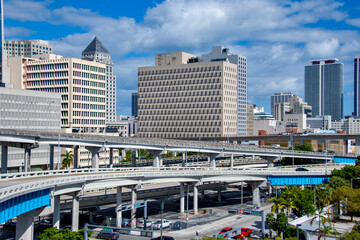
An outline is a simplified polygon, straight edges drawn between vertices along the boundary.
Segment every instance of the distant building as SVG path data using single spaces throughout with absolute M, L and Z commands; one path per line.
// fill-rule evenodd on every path
M 132 116 L 137 117 L 138 115 L 138 93 L 136 92 L 137 93 L 132 93 L 132 109 L 131 107 L 132 112 Z
M 257 106 L 253 104 L 247 104 L 247 136 L 253 136 L 254 132 L 254 108 Z
M 342 119 L 339 121 L 332 121 L 331 124 L 332 128 L 336 130 L 337 131 L 344 131 L 347 133 L 345 134 L 354 135 L 358 134 L 360 135 L 360 117 L 350 116 L 343 119 Z
M 332 119 L 330 115 L 327 115 L 323 116 L 317 116 L 309 118 L 307 118 L 307 125 L 309 125 L 311 129 L 313 129 L 328 130 L 332 128 Z
M 311 61 L 313 65 L 305 66 L 305 100 L 312 108 L 312 112 L 314 116 L 331 115 L 333 120 L 338 121 L 343 118 L 343 64 L 339 63 L 337 59 L 327 59 L 323 60 L 315 60 Z
M 229 49 L 222 46 L 213 46 L 211 54 L 202 54 L 202 61 L 206 62 L 227 61 L 234 64 L 238 67 L 237 75 L 237 136 L 247 136 L 247 59 L 245 56 L 241 56 L 237 54 L 230 54 Z
M 354 115 L 358 117 L 360 117 L 360 54 L 359 56 L 355 56 L 354 61 Z
M 304 114 L 308 117 L 311 117 L 312 113 L 312 107 L 310 106 L 300 98 L 296 96 L 292 96 L 285 102 L 280 102 L 275 105 L 275 114 L 274 116 L 276 120 L 283 121 L 286 114 Z
M 237 136 L 237 90 L 238 76 L 237 72 L 238 66 L 227 61 L 203 62 L 198 62 L 195 55 L 184 53 L 170 53 L 166 55 L 166 59 L 172 59 L 164 61 L 156 54 L 156 63 L 167 64 L 148 67 L 138 67 L 138 118 L 139 124 L 138 131 L 138 137 L 148 137 L 171 138 L 191 138 L 200 136 L 207 137 Z
M 97 37 L 96 36 L 93 40 L 86 48 L 82 53 L 82 59 L 84 60 L 96 62 L 106 64 L 106 122 L 111 122 L 116 120 L 116 77 L 114 74 L 114 65 L 110 54 Z
M 60 55 L 46 54 L 37 56 L 38 59 L 34 58 L 15 57 L 9 58 L 8 63 L 11 70 L 11 82 L 16 88 L 47 92 L 61 93 L 61 126 L 65 131 L 72 132 L 85 132 L 100 133 L 104 132 L 105 128 L 106 68 L 105 64 L 72 58 L 62 58 Z
M 254 120 L 260 120 L 258 119 L 267 120 L 275 120 L 274 116 L 270 114 L 265 112 L 263 107 L 258 108 L 257 106 L 254 106 Z
M 31 58 L 35 56 L 35 55 L 48 54 L 46 53 L 51 54 L 53 53 L 53 49 L 51 45 L 49 45 L 48 41 L 40 40 L 19 40 L 15 41 L 4 41 L 3 47 L 7 54 L 7 57 L 19 57 L 17 56 Z
M 276 116 L 275 112 L 275 108 L 276 104 L 280 103 L 289 102 L 289 99 L 294 95 L 289 92 L 282 92 L 278 93 L 275 93 L 275 94 L 271 96 L 271 115 Z
M 61 95 L 58 93 L 43 92 L 41 95 L 39 92 L 19 89 L 7 88 L 0 88 L 0 128 L 9 129 L 26 130 L 39 131 L 58 132 L 60 131 L 61 107 Z M 31 150 L 31 162 L 32 170 L 44 170 L 49 164 L 49 147 L 45 145 L 40 145 L 39 147 Z M 24 171 L 24 149 L 9 147 L 8 152 L 8 172 L 13 172 Z M 58 149 L 55 147 L 55 156 L 57 156 Z

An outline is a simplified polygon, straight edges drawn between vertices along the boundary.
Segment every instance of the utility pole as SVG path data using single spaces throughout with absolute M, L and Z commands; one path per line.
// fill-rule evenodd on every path
M 188 218 L 189 206 L 189 185 L 187 182 L 187 195 L 186 210 L 186 228 L 188 228 L 188 224 L 189 216 Z

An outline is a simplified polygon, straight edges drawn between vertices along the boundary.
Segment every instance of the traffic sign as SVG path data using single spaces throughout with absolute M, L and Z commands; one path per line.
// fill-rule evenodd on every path
M 242 214 L 242 210 L 240 208 L 238 211 L 238 214 Z
M 113 232 L 113 229 L 111 228 L 103 228 L 103 231 L 106 232 Z
M 252 210 L 251 215 L 261 216 L 261 211 L 253 211 Z

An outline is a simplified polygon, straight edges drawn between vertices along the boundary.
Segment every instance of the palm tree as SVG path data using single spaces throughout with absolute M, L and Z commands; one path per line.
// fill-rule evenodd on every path
M 336 230 L 336 229 L 331 227 L 331 222 L 330 215 L 334 215 L 332 213 L 326 212 L 325 212 L 324 208 L 318 208 L 318 210 L 315 214 L 315 215 L 311 220 L 311 226 L 315 220 L 318 219 L 318 227 L 317 231 L 319 232 L 318 235 L 318 240 L 320 240 L 323 235 L 329 235 L 327 234 L 335 235 L 339 234 Z M 324 237 L 325 239 L 327 238 L 325 237 Z
M 297 197 L 294 188 L 291 186 L 285 186 L 285 190 L 281 192 L 281 197 L 283 200 L 283 204 L 285 209 L 287 209 L 287 216 L 289 216 L 292 208 L 293 209 L 298 210 L 298 209 L 295 204 L 295 198 Z
M 274 204 L 271 208 L 271 212 L 278 214 L 280 210 L 282 213 L 286 207 L 286 205 L 284 204 L 286 204 L 284 199 L 282 198 L 278 198 L 274 197 L 268 200 L 269 201 L 270 201 L 274 203 Z
M 62 158 L 63 156 L 62 164 L 65 168 L 69 168 L 72 163 L 73 165 L 73 161 L 74 157 L 72 153 L 72 151 L 66 151 L 66 153 L 61 155 Z

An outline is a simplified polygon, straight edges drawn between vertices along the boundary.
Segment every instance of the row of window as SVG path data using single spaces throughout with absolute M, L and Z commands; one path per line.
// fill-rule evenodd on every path
M 138 114 L 139 116 L 144 115 L 150 115 L 148 114 L 156 115 L 154 114 L 158 115 L 177 114 L 195 114 L 195 110 L 196 112 L 196 114 L 221 114 L 221 109 L 202 109 L 196 110 L 198 109 L 193 110 L 195 109 L 188 110 L 190 109 L 185 110 L 179 109 L 181 110 L 156 110 L 152 111 L 146 110 L 139 110 Z
M 81 85 L 86 86 L 90 86 L 94 87 L 105 88 L 105 83 L 93 81 L 86 80 L 76 79 L 74 77 L 73 82 L 73 84 Z
M 220 116 L 218 114 L 217 116 L 213 115 L 200 115 L 202 116 L 196 115 L 190 115 L 192 116 L 184 115 L 177 115 L 179 116 L 171 115 L 165 115 L 161 116 L 157 115 L 150 115 L 146 116 L 139 116 L 139 122 L 142 121 L 154 121 L 167 120 L 165 121 L 172 120 L 205 120 L 203 121 L 210 120 L 220 120 Z
M 184 91 L 203 90 L 222 89 L 221 84 L 215 84 L 213 85 L 198 85 L 192 86 L 186 85 L 188 86 L 181 86 L 163 87 L 156 87 L 152 88 L 152 87 L 143 88 L 139 88 L 139 92 L 160 92 L 179 91 Z
M 73 71 L 73 76 L 78 77 L 86 78 L 91 79 L 102 80 L 106 80 L 106 76 L 102 75 L 101 75 L 90 73 L 75 71 Z
M 46 86 L 63 85 L 67 85 L 68 83 L 68 79 L 54 79 L 52 80 L 43 80 L 27 81 L 26 84 L 28 87 L 39 86 Z
M 159 76 L 145 77 L 139 77 L 139 82 L 142 81 L 146 81 L 161 80 L 165 80 L 180 79 L 203 78 L 208 77 L 206 78 L 213 77 L 220 77 L 222 76 L 222 72 L 212 72 L 210 73 L 206 73 L 192 74 L 188 74 L 170 75 Z
M 105 90 L 89 89 L 90 88 L 73 87 L 73 92 L 82 93 L 96 95 L 105 95 Z
M 192 138 L 198 138 L 198 134 L 196 133 L 150 133 L 150 137 L 153 138 L 177 138 L 177 139 L 181 138 L 185 139 Z M 219 133 L 204 133 L 200 135 L 202 136 L 200 137 L 219 137 L 223 136 Z M 140 133 L 140 132 L 138 133 L 139 137 L 148 137 L 148 132 Z
M 163 128 L 159 127 L 161 128 L 156 128 L 150 129 L 150 133 L 152 131 L 157 133 L 164 132 L 168 133 L 171 132 L 194 132 L 198 133 L 199 132 L 198 128 Z M 202 129 L 205 130 L 202 132 L 220 132 L 220 128 L 211 127 L 210 128 L 206 128 Z M 139 133 L 142 132 L 146 132 L 149 130 L 145 127 L 139 129 Z
M 187 108 L 191 109 L 200 108 L 213 108 L 217 107 L 218 108 L 220 107 L 220 103 L 209 103 L 209 101 L 206 101 L 206 98 L 203 98 L 203 102 L 207 102 L 206 103 L 202 103 L 184 104 L 170 104 L 156 105 L 152 104 L 152 99 L 146 101 L 146 102 L 151 105 L 142 105 L 137 109 L 148 109 L 152 108 L 167 109 L 182 109 Z M 213 101 L 213 97 L 211 97 L 211 102 Z M 163 102 L 167 103 L 166 101 Z M 155 100 L 154 103 L 156 103 Z
M 105 98 L 91 96 L 87 96 L 77 95 L 74 94 L 73 96 L 73 100 L 82 101 L 98 102 L 103 102 L 103 103 L 105 102 Z
M 217 96 L 221 95 L 221 91 L 208 91 L 194 92 L 196 91 L 191 92 L 187 92 L 181 91 L 183 92 L 175 92 L 153 93 L 139 93 L 139 99 L 146 98 L 152 98 L 157 97 L 161 98 L 168 97 L 177 97 L 170 100 L 173 102 L 180 102 L 183 100 L 183 102 L 189 102 L 189 101 L 193 102 L 193 98 L 184 98 L 184 99 L 178 97 L 197 96 Z
M 149 122 L 143 121 L 145 122 L 139 122 L 139 126 L 145 126 L 149 127 L 150 125 L 150 128 L 156 126 L 165 126 L 163 127 L 170 126 L 200 126 L 198 127 L 205 126 L 221 126 L 221 121 L 215 121 L 199 122 L 199 123 L 191 121 L 191 122 L 169 122 L 168 121 L 164 122 L 158 122 L 160 121 L 154 122 Z
M 27 79 L 42 78 L 49 78 L 64 77 L 68 77 L 68 71 L 60 71 L 56 72 L 50 72 L 34 73 L 27 73 Z
M 49 92 L 62 93 L 67 93 L 68 91 L 68 87 L 52 87 L 50 88 L 29 88 L 30 90 L 39 91 Z
M 89 119 L 73 119 L 73 124 L 77 125 L 81 124 L 94 125 L 105 125 L 105 120 Z
M 179 73 L 195 72 L 212 71 L 218 71 L 220 70 L 220 66 L 210 66 L 208 67 L 187 68 L 170 69 L 162 70 L 155 70 L 143 71 L 139 71 L 138 74 L 139 76 L 142 75 L 166 74 Z
M 105 117 L 105 113 L 103 112 L 95 112 L 79 111 L 73 111 L 73 116 L 78 117 L 80 116 L 85 117 L 98 117 L 102 118 Z
M 105 68 L 101 68 L 96 66 L 94 66 L 83 64 L 77 63 L 73 63 L 73 68 L 78 69 L 79 69 L 95 72 L 105 73 Z
M 105 105 L 94 104 L 82 103 L 73 103 L 73 108 L 80 109 L 86 109 L 105 110 Z
M 38 65 L 40 64 L 35 65 L 31 65 L 31 63 L 27 63 L 30 65 L 27 65 L 27 71 L 44 70 L 68 69 L 68 63 L 60 63 L 44 64 Z
M 138 85 L 139 87 L 156 86 L 166 86 L 185 85 L 187 86 L 193 84 L 203 84 L 220 83 L 220 78 L 214 78 L 210 79 L 185 79 L 174 81 L 155 81 L 147 82 L 139 81 Z

